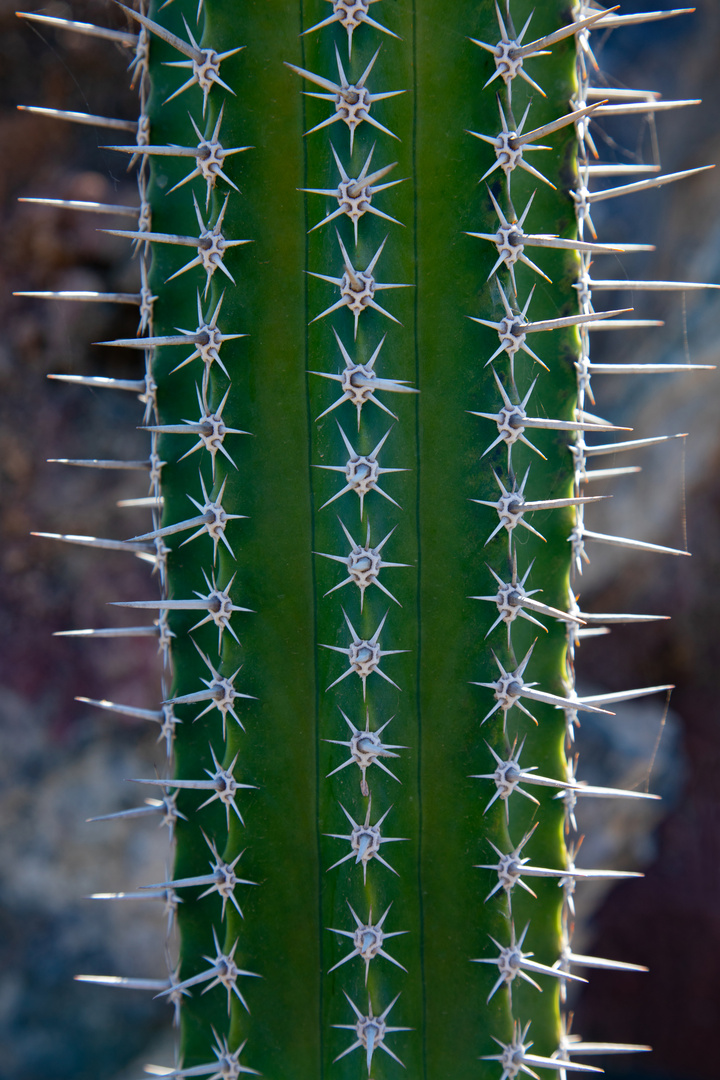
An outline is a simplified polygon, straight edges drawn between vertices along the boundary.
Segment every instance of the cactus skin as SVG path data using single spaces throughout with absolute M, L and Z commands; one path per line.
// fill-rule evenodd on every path
M 489 5 L 449 16 L 444 5 L 376 5 L 370 13 L 397 38 L 362 24 L 354 33 L 351 60 L 338 23 L 307 33 L 328 11 L 319 1 L 289 13 L 280 1 L 234 4 L 205 2 L 195 40 L 221 53 L 245 46 L 221 65 L 233 95 L 214 85 L 205 105 L 197 86 L 164 105 L 189 73 L 165 65 L 179 54 L 155 35 L 151 37 L 147 110 L 151 146 L 191 146 L 195 137 L 186 113 L 208 134 L 221 116 L 224 147 L 249 147 L 222 166 L 240 192 L 218 180 L 206 210 L 203 179 L 170 191 L 189 171 L 188 158 L 152 157 L 148 188 L 153 234 L 197 235 L 192 189 L 205 224 L 221 219 L 225 238 L 251 242 L 230 250 L 208 285 L 200 267 L 169 280 L 195 253 L 186 246 L 151 243 L 152 337 L 193 328 L 199 289 L 204 317 L 221 301 L 222 333 L 248 335 L 224 342 L 207 381 L 207 403 L 217 409 L 230 386 L 222 420 L 234 430 L 225 444 L 237 467 L 202 450 L 187 457 L 188 437 L 162 433 L 156 446 L 162 464 L 163 527 L 195 516 L 187 499 L 221 498 L 231 519 L 216 552 L 210 537 L 167 536 L 167 597 L 176 601 L 204 592 L 203 571 L 241 606 L 220 638 L 213 622 L 194 630 L 204 613 L 171 611 L 173 699 L 198 692 L 215 671 L 235 679 L 237 720 L 202 704 L 178 704 L 172 767 L 180 783 L 235 765 L 241 821 L 205 791 L 178 791 L 174 880 L 183 901 L 178 910 L 180 979 L 208 972 L 219 947 L 242 969 L 239 1000 L 206 979 L 183 998 L 180 1052 L 183 1070 L 212 1062 L 226 1042 L 244 1068 L 269 1077 L 370 1076 L 365 1044 L 345 1053 L 357 1039 L 349 998 L 365 1017 L 368 991 L 376 1017 L 400 996 L 387 1018 L 392 1031 L 371 1057 L 374 1080 L 406 1074 L 434 1078 L 515 1076 L 492 1056 L 530 1021 L 534 1055 L 550 1055 L 561 1037 L 557 980 L 538 975 L 544 994 L 518 979 L 488 997 L 499 975 L 488 960 L 510 941 L 510 910 L 503 890 L 483 904 L 496 882 L 492 844 L 509 853 L 539 823 L 521 856 L 561 874 L 567 865 L 563 805 L 552 788 L 531 788 L 540 805 L 512 798 L 509 819 L 486 779 L 496 766 L 484 740 L 504 759 L 517 736 L 524 766 L 560 780 L 566 777 L 566 718 L 551 704 L 527 702 L 538 725 L 517 709 L 492 714 L 493 650 L 507 672 L 516 669 L 539 633 L 525 677 L 547 693 L 565 698 L 572 678 L 564 623 L 545 618 L 547 633 L 516 621 L 509 639 L 493 605 L 471 598 L 496 589 L 484 563 L 508 582 L 511 550 L 546 604 L 566 610 L 574 513 L 570 507 L 532 514 L 545 540 L 518 528 L 509 550 L 505 529 L 484 547 L 498 522 L 496 511 L 475 502 L 499 497 L 493 470 L 509 486 L 508 453 L 503 443 L 483 457 L 496 429 L 470 413 L 499 409 L 496 381 L 485 361 L 497 348 L 497 335 L 467 317 L 499 321 L 504 314 L 497 282 L 486 283 L 496 251 L 467 232 L 494 232 L 498 220 L 480 176 L 492 163 L 492 150 L 467 132 L 495 135 L 498 123 L 490 56 L 466 39 L 497 40 L 497 16 Z M 540 166 L 557 191 L 516 169 L 511 198 L 519 215 L 537 187 L 526 231 L 573 237 L 576 140 L 572 125 L 554 134 Z M 336 80 L 335 45 L 352 82 L 382 45 L 368 82 L 374 92 L 405 91 L 373 105 L 372 113 L 400 142 L 364 123 L 355 131 L 352 155 L 343 122 L 302 135 L 326 118 L 333 104 L 300 95 L 318 89 L 286 64 Z M 403 225 L 365 214 L 357 232 L 343 217 L 312 230 L 333 200 L 297 190 L 333 188 L 339 179 L 329 140 L 349 174 L 355 177 L 376 142 L 372 169 L 399 162 L 387 180 L 408 178 L 377 197 L 377 207 Z M 551 966 L 559 955 L 569 911 L 555 877 L 532 881 L 537 898 L 514 889 L 511 922 L 536 962 Z M 531 414 L 570 421 L 577 399 L 578 332 L 556 329 L 536 349 L 551 371 L 540 371 Z M 521 265 L 515 271 L 520 308 L 537 281 L 528 317 L 535 322 L 576 313 L 577 254 L 541 248 L 537 261 L 552 285 Z M 537 431 L 531 438 L 547 460 L 516 444 L 511 462 L 519 483 L 530 464 L 525 499 L 567 499 L 575 493 L 567 432 Z M 167 346 L 153 350 L 158 426 L 176 426 L 196 416 L 203 366 L 199 358 L 177 370 L 189 347 Z M 355 269 L 364 269 L 381 247 L 375 280 L 404 286 L 375 296 L 400 324 L 364 310 L 356 327 L 348 309 L 315 320 L 338 297 L 336 288 L 312 275 L 342 275 L 336 227 Z M 338 373 L 343 362 L 333 328 L 350 356 L 366 364 L 385 334 L 376 372 L 421 393 L 377 391 L 396 423 L 368 402 L 359 417 L 349 401 L 322 417 L 339 395 L 338 384 L 312 373 Z M 564 116 L 574 89 L 575 50 L 573 38 L 558 43 L 531 69 L 549 96 L 534 98 L 527 129 Z M 352 582 L 333 592 L 344 569 L 316 553 L 347 554 L 343 524 L 358 545 L 365 545 L 368 520 L 373 546 L 389 534 L 380 580 L 398 602 L 370 585 L 363 598 Z M 367 712 L 372 731 L 383 725 L 398 758 L 385 760 L 397 779 L 371 764 L 366 775 L 372 801 L 361 792 L 359 771 L 333 742 L 350 739 L 343 714 L 361 730 Z M 338 426 L 358 453 L 369 454 L 389 432 L 379 463 L 393 472 L 366 496 L 362 522 L 353 491 L 326 505 L 345 484 L 344 475 L 316 467 L 344 465 L 348 454 Z M 365 988 L 365 965 L 338 930 L 355 930 L 348 903 L 362 921 L 387 913 L 387 958 L 372 959 Z M 385 679 L 345 677 L 350 623 L 364 642 L 380 629 Z M 381 856 L 393 867 L 344 861 L 350 827 L 340 804 L 356 823 L 383 821 Z M 217 854 L 242 879 L 227 902 L 181 880 L 204 875 Z M 565 5 L 548 2 L 532 19 L 535 38 L 564 24 Z M 187 42 L 181 3 L 148 14 Z M 520 352 L 513 369 L 521 398 L 539 369 Z M 488 180 L 505 213 L 511 215 L 504 177 L 496 172 Z M 530 95 L 515 79 L 512 106 L 518 120 Z M 503 385 L 511 387 L 506 355 L 495 361 Z M 517 0 L 512 15 L 521 27 L 531 8 Z

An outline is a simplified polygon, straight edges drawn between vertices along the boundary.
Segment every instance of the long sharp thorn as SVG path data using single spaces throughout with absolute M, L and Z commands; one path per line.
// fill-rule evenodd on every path
M 17 201 L 30 204 L 49 206 L 62 209 L 68 209 L 101 214 L 125 216 L 137 218 L 140 211 L 140 207 L 99 203 L 95 202 L 75 200 L 32 197 L 20 197 Z
M 144 27 L 165 41 L 182 54 L 199 63 L 203 61 L 203 52 L 196 45 L 194 48 L 159 24 L 153 21 L 143 14 L 128 7 L 119 0 L 115 0 L 119 7 L 129 16 L 139 22 Z
M 22 291 L 14 292 L 13 295 L 34 298 L 52 299 L 129 304 L 139 305 L 141 301 L 140 294 L 114 293 L 101 293 L 92 291 L 66 290 L 64 291 Z M 57 378 L 63 376 L 50 376 Z
M 624 185 L 598 192 L 589 192 L 584 199 L 589 203 L 594 203 L 625 194 L 647 190 L 655 187 L 659 187 L 694 174 L 703 172 L 715 168 L 713 164 L 670 174 L 666 174 L 646 180 Z
M 609 970 L 648 971 L 647 967 L 622 961 L 610 960 L 568 952 L 564 958 L 567 962 L 580 966 L 594 968 L 605 968 Z
M 619 374 L 651 374 L 680 373 L 698 370 L 715 370 L 715 365 L 679 364 L 633 364 L 629 363 L 607 364 L 598 364 L 590 363 L 586 366 L 590 373 Z
M 140 636 L 159 636 L 158 626 L 150 625 L 137 627 L 115 627 L 96 629 L 89 629 L 62 631 L 54 632 L 52 636 L 74 637 L 81 638 L 114 638 Z
M 151 544 L 136 543 L 100 538 L 89 536 L 70 534 L 62 534 L 38 532 L 32 532 L 30 535 L 45 539 L 53 539 L 82 546 L 94 547 L 102 549 L 123 551 L 138 554 L 153 554 L 155 549 Z
M 99 26 L 93 24 L 49 16 L 37 13 L 23 12 L 15 12 L 18 17 L 61 29 L 76 32 L 88 36 L 96 37 L 118 42 L 125 45 L 136 46 L 138 42 L 138 36 L 128 31 L 116 30 Z
M 638 550 L 651 551 L 679 556 L 685 556 L 689 557 L 692 554 L 686 550 L 678 549 L 632 539 L 620 537 L 588 530 L 583 528 L 582 536 L 599 542 Z
M 585 324 L 585 329 L 589 331 L 604 330 L 625 330 L 639 328 L 646 328 L 664 326 L 664 320 L 637 319 L 633 320 L 617 320 L 616 319 L 599 322 L 589 322 Z
M 47 463 L 57 463 L 61 464 L 105 469 L 112 470 L 146 470 L 150 468 L 150 461 L 131 461 L 96 459 L 47 459 Z
M 720 284 L 708 283 L 665 281 L 632 280 L 626 279 L 605 279 L 599 280 L 587 279 L 586 284 L 592 290 L 610 290 L 617 291 L 627 289 L 635 289 L 643 291 L 695 291 L 705 289 L 720 289 Z
M 614 624 L 641 622 L 662 621 L 669 620 L 669 616 L 645 614 L 603 613 L 591 613 L 578 611 L 577 614 L 580 619 L 585 622 L 592 622 Z
M 662 10 L 621 15 L 604 14 L 603 18 L 595 28 L 601 29 L 608 29 L 631 25 L 636 25 L 648 22 L 661 20 L 695 12 L 695 7 L 684 7 L 686 8 Z
M 118 130 L 124 130 L 136 134 L 138 127 L 137 121 L 112 118 L 72 111 L 34 106 L 17 105 L 18 110 L 29 112 L 33 114 L 50 118 L 65 120 L 83 125 L 96 126 Z
M 688 433 L 679 433 L 674 435 L 660 436 L 652 437 L 613 444 L 614 443 L 584 447 L 584 455 L 588 457 L 630 450 L 658 444 L 675 439 L 686 438 Z
M 512 148 L 516 149 L 530 142 L 543 137 L 596 112 L 603 106 L 600 102 L 574 111 L 559 118 L 530 132 L 515 135 L 511 141 Z
M 91 705 L 102 709 L 108 711 L 136 718 L 157 721 L 162 721 L 164 714 L 160 711 L 147 709 L 119 704 L 105 700 L 92 699 L 76 695 L 75 700 L 82 703 Z
M 604 102 L 598 103 L 597 115 L 615 115 L 644 114 L 649 112 L 664 111 L 687 106 L 702 104 L 701 99 L 685 99 L 687 100 L 632 102 L 621 104 L 608 104 Z
M 158 991 L 167 989 L 171 985 L 167 978 L 158 980 L 146 978 L 137 978 L 113 976 L 73 975 L 75 981 L 129 989 Z
M 599 704 L 611 704 L 635 699 L 641 697 L 648 696 L 655 693 L 664 692 L 674 689 L 674 684 L 665 684 L 649 687 L 638 688 L 631 690 L 596 695 L 585 696 L 581 699 L 585 702 L 593 702 Z
M 587 18 L 575 21 L 568 25 L 531 43 L 524 45 L 513 50 L 514 55 L 524 57 L 541 49 L 545 49 L 568 37 L 576 34 L 595 25 L 600 20 L 604 19 L 609 12 L 618 11 L 618 6 L 600 12 L 597 12 Z

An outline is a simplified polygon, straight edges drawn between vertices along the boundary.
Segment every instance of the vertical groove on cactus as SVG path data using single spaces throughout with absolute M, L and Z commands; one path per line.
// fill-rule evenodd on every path
M 635 468 L 588 469 L 588 459 L 674 437 L 610 442 L 620 428 L 590 412 L 592 375 L 636 368 L 590 360 L 591 332 L 639 327 L 629 308 L 595 311 L 596 293 L 621 288 L 707 288 L 699 283 L 619 281 L 591 274 L 592 261 L 642 248 L 598 241 L 592 219 L 593 203 L 687 176 L 692 170 L 596 191 L 592 180 L 624 172 L 599 160 L 591 130 L 605 116 L 653 112 L 687 103 L 593 87 L 590 34 L 636 21 L 579 0 L 569 24 L 559 1 L 532 13 L 525 0 L 451 12 L 438 3 L 371 6 L 380 0 L 282 2 L 175 4 L 124 9 L 139 33 L 84 28 L 136 50 L 130 69 L 141 107 L 138 123 L 55 111 L 54 116 L 130 133 L 136 141 L 106 148 L 131 159 L 139 186 L 136 228 L 106 230 L 132 241 L 140 266 L 140 290 L 131 294 L 24 294 L 138 304 L 138 337 L 104 343 L 144 354 L 137 380 L 75 379 L 138 393 L 151 446 L 145 461 L 60 460 L 67 464 L 148 469 L 152 528 L 118 544 L 153 565 L 160 596 L 117 601 L 155 618 L 128 631 L 158 638 L 163 660 L 162 698 L 150 709 L 81 698 L 99 708 L 157 722 L 168 774 L 134 782 L 158 791 L 143 807 L 102 817 L 162 815 L 175 850 L 166 878 L 124 895 L 162 899 L 168 916 L 168 974 L 155 980 L 83 974 L 83 981 L 152 991 L 171 1002 L 180 1033 L 170 1076 L 367 1077 L 512 1077 L 535 1070 L 596 1071 L 570 1057 L 595 1052 L 570 1033 L 569 988 L 588 967 L 639 968 L 573 952 L 574 891 L 585 879 L 634 877 L 635 871 L 578 868 L 577 798 L 655 796 L 584 785 L 572 752 L 578 711 L 605 715 L 615 702 L 668 688 L 648 687 L 590 698 L 577 696 L 574 666 L 577 645 L 615 621 L 646 621 L 651 616 L 585 613 L 576 594 L 587 540 L 688 554 L 586 528 L 587 483 Z M 40 533 L 92 546 L 118 547 L 117 540 Z M 681 365 L 642 365 L 649 373 Z

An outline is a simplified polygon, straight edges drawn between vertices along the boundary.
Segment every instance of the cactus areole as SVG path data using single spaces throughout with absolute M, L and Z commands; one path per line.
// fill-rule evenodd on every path
M 614 91 L 608 104 L 594 87 L 593 35 L 636 20 L 589 0 L 447 4 L 447 0 L 199 0 L 155 1 L 132 12 L 116 38 L 129 52 L 139 123 L 83 118 L 122 132 L 113 149 L 137 170 L 138 220 L 112 231 L 133 243 L 139 264 L 139 293 L 105 298 L 139 305 L 138 337 L 112 342 L 138 356 L 137 381 L 105 382 L 139 392 L 150 442 L 149 530 L 119 545 L 146 557 L 155 571 L 145 597 L 117 597 L 160 644 L 165 683 L 152 709 L 130 711 L 159 722 L 167 759 L 153 806 L 171 827 L 174 855 L 169 880 L 145 883 L 148 898 L 162 898 L 169 913 L 168 968 L 151 987 L 175 1009 L 178 1053 L 164 1075 L 326 1080 L 487 1080 L 588 1071 L 580 1039 L 569 1035 L 568 997 L 588 968 L 605 962 L 573 953 L 574 899 L 589 878 L 633 876 L 631 871 L 581 866 L 573 807 L 582 794 L 639 795 L 584 787 L 571 756 L 578 711 L 612 712 L 612 701 L 581 699 L 574 688 L 574 652 L 591 619 L 578 600 L 583 566 L 597 541 L 649 548 L 656 559 L 686 553 L 589 530 L 603 521 L 588 482 L 592 455 L 621 449 L 611 423 L 592 414 L 592 332 L 609 326 L 638 333 L 630 307 L 606 311 L 601 256 L 624 250 L 595 232 L 591 211 L 623 168 L 606 169 L 593 134 L 609 112 L 640 114 L 678 104 Z M 133 988 L 144 982 L 124 973 L 85 978 Z M 649 287 L 705 287 L 663 281 Z

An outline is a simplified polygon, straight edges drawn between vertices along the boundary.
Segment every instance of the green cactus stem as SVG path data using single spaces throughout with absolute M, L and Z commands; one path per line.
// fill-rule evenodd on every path
M 128 13 L 141 120 L 114 150 L 135 162 L 141 197 L 138 225 L 112 231 L 133 241 L 142 268 L 139 336 L 109 343 L 145 354 L 138 376 L 151 443 L 149 469 L 152 527 L 125 544 L 159 569 L 160 596 L 118 600 L 155 618 L 166 665 L 163 701 L 153 713 L 168 741 L 167 771 L 149 784 L 176 840 L 172 874 L 144 887 L 174 908 L 171 974 L 157 984 L 181 1017 L 176 1076 L 313 1078 L 504 1080 L 536 1070 L 593 1071 L 569 1057 L 565 1003 L 569 984 L 585 976 L 572 948 L 575 892 L 586 878 L 632 876 L 634 871 L 576 867 L 575 800 L 581 795 L 639 795 L 580 787 L 567 757 L 579 709 L 603 715 L 613 704 L 576 697 L 573 650 L 588 626 L 575 597 L 586 542 L 603 538 L 585 526 L 589 458 L 612 439 L 613 425 L 591 415 L 589 335 L 600 324 L 629 325 L 629 309 L 604 311 L 589 261 L 621 248 L 595 239 L 588 193 L 594 126 L 603 114 L 662 106 L 619 95 L 606 105 L 590 90 L 592 30 L 623 24 L 591 3 L 514 5 L 311 0 L 291 8 L 279 0 L 201 0 L 200 7 L 179 0 Z

